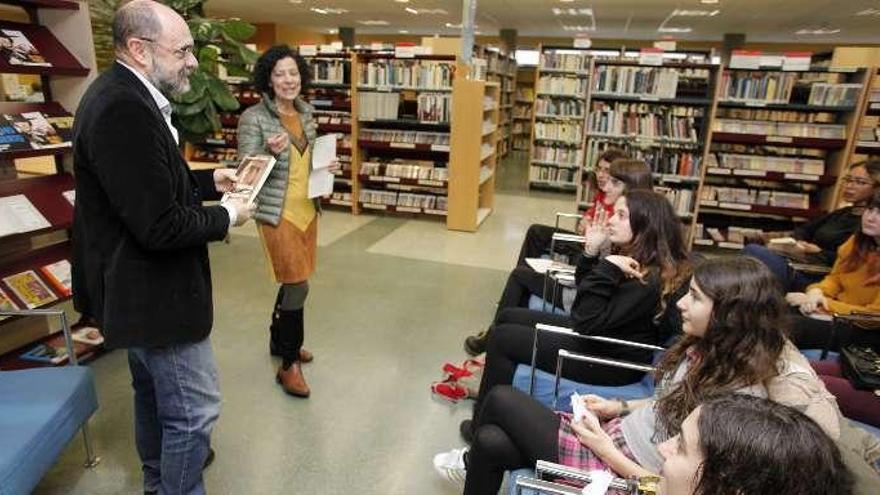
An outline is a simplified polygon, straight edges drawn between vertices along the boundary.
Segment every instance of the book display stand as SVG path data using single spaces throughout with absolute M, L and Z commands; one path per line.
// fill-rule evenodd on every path
M 66 24 L 88 17 L 88 9 L 81 3 L 58 0 L 36 0 L 32 1 L 5 1 L 1 3 L 22 7 L 32 23 L 0 21 L 0 72 L 11 74 L 38 74 L 41 78 L 44 103 L 0 102 L 0 306 L 5 310 L 41 309 L 64 302 L 71 298 L 70 239 L 75 198 L 73 176 L 66 171 L 62 159 L 71 149 L 72 115 L 59 101 L 71 106 L 75 105 L 85 86 L 78 83 L 91 72 L 52 34 L 56 28 L 63 33 Z M 22 326 L 26 321 L 16 316 L 0 320 L 0 369 L 13 369 L 67 362 L 67 356 L 49 351 L 65 348 L 59 334 L 47 335 Z M 31 170 L 16 164 L 16 159 L 54 156 L 54 170 Z M 100 349 L 100 344 L 79 344 L 76 352 L 91 355 Z M 55 77 L 78 79 L 76 84 L 53 84 Z M 88 50 L 93 50 L 89 34 Z

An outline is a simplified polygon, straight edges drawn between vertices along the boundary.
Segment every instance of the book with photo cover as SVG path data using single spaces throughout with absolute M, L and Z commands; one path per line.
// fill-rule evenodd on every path
M 238 180 L 233 191 L 228 192 L 224 194 L 222 201 L 232 198 L 240 198 L 245 200 L 249 206 L 254 203 L 260 190 L 263 186 L 276 162 L 274 157 L 267 155 L 248 155 L 240 160 L 235 175 Z
M 0 31 L 0 56 L 4 57 L 10 65 L 36 66 L 51 67 L 52 65 L 37 49 L 23 33 L 17 30 L 4 29 Z
M 41 267 L 40 271 L 51 284 L 57 293 L 65 297 L 69 297 L 72 293 L 72 288 L 71 265 L 68 260 L 64 259 L 57 262 Z
M 68 131 L 63 135 L 52 125 L 43 113 L 36 111 L 4 116 L 20 135 L 24 136 L 32 149 L 49 149 L 53 148 L 66 147 L 71 145 L 70 137 Z
M 0 311 L 17 311 L 21 309 L 18 306 L 6 292 L 5 293 L 1 287 L 0 289 Z M 0 320 L 7 318 L 7 316 L 0 316 Z
M 3 278 L 3 280 L 14 294 L 26 305 L 28 309 L 33 309 L 50 303 L 58 300 L 58 298 L 52 291 L 39 277 L 33 269 Z

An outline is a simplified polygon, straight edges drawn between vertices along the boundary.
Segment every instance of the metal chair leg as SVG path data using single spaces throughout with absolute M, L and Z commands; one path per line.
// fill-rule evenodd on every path
M 89 430 L 88 419 L 83 425 L 81 429 L 83 437 L 87 457 L 83 467 L 90 468 L 94 468 L 101 462 L 101 458 L 95 455 Z

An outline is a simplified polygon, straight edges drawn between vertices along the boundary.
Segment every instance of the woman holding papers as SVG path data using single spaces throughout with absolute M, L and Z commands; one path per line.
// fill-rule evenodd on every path
M 871 160 L 852 164 L 843 179 L 842 200 L 851 205 L 831 212 L 815 219 L 795 229 L 792 237 L 767 240 L 766 247 L 761 244 L 748 244 L 744 250 L 744 254 L 754 257 L 765 263 L 778 278 L 785 291 L 802 291 L 808 285 L 819 280 L 822 276 L 807 273 L 791 268 L 787 261 L 825 266 L 830 266 L 834 264 L 838 248 L 859 228 L 861 215 L 873 194 L 880 189 L 880 160 Z
M 272 313 L 270 331 L 270 353 L 281 356 L 283 361 L 276 374 L 276 380 L 288 394 L 308 398 L 310 391 L 299 364 L 313 360 L 312 354 L 302 348 L 304 337 L 304 304 L 308 291 L 308 280 L 315 268 L 316 260 L 319 201 L 309 197 L 309 177 L 313 167 L 314 143 L 317 137 L 317 126 L 312 115 L 314 108 L 300 97 L 310 80 L 307 62 L 287 45 L 278 45 L 267 50 L 257 61 L 254 71 L 254 85 L 262 94 L 262 101 L 245 111 L 240 118 L 238 132 L 238 154 L 242 157 L 251 154 L 272 154 L 277 161 L 258 197 L 258 207 L 255 215 L 261 240 L 272 269 L 273 280 L 280 285 Z

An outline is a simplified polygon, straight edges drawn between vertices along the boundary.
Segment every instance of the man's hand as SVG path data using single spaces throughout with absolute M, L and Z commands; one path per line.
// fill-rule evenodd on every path
M 224 204 L 232 207 L 236 211 L 236 216 L 234 226 L 238 226 L 242 225 L 252 218 L 256 209 L 256 204 L 249 206 L 247 205 L 246 201 L 240 198 L 229 198 Z
M 223 193 L 228 192 L 233 190 L 238 180 L 235 174 L 236 170 L 228 168 L 218 168 L 213 171 L 213 179 L 216 191 Z
M 282 132 L 272 136 L 267 140 L 266 145 L 267 148 L 273 155 L 278 156 L 288 149 L 290 145 L 290 138 L 286 132 Z

